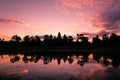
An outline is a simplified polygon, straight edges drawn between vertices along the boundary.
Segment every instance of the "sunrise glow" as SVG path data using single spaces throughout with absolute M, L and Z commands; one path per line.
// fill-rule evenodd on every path
M 119 31 L 120 29 L 120 15 L 119 17 L 120 11 L 120 1 L 118 0 L 111 0 L 107 1 L 103 0 L 35 0 L 37 1 L 29 0 L 18 0 L 20 1 L 14 0 L 1 0 L 0 3 L 0 9 L 1 13 L 0 18 L 0 36 L 4 38 L 6 38 L 11 37 L 11 36 L 16 34 L 21 36 L 30 35 L 41 35 L 50 34 L 57 35 L 58 32 L 61 32 L 63 36 L 65 34 L 69 35 L 76 36 L 77 33 L 82 33 L 89 34 L 89 36 L 99 34 L 110 33 L 114 32 L 115 33 L 120 33 Z

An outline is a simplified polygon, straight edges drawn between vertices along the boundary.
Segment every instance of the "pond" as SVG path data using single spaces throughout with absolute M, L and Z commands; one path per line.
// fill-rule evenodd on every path
M 105 55 L 101 53 L 77 53 L 71 52 L 73 53 L 40 53 L 22 54 L 1 54 L 0 57 L 0 80 L 120 80 L 120 56 L 116 55 Z

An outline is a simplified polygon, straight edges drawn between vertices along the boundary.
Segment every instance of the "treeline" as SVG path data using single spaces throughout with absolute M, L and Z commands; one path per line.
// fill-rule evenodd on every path
M 19 45 L 24 46 L 22 45 L 33 46 L 46 46 L 44 47 L 51 46 L 68 46 L 72 47 L 77 46 L 120 46 L 120 36 L 116 35 L 118 34 L 112 33 L 110 35 L 106 34 L 102 34 L 104 35 L 100 38 L 98 34 L 97 36 L 92 38 L 92 42 L 89 42 L 89 38 L 87 37 L 83 34 L 77 34 L 76 39 L 75 39 L 71 36 L 66 36 L 64 33 L 64 37 L 63 35 L 62 37 L 60 31 L 57 36 L 58 37 L 53 36 L 52 34 L 50 35 L 44 35 L 43 37 L 43 41 L 40 36 L 36 35 L 37 36 L 31 36 L 27 35 L 23 37 L 23 39 L 19 36 L 18 35 L 14 35 L 12 36 L 10 41 L 4 41 L 4 39 L 0 38 L 0 44 L 3 45 Z

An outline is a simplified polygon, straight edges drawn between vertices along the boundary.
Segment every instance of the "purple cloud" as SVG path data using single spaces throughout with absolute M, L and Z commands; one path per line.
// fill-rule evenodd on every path
M 16 25 L 22 25 L 27 27 L 31 25 L 32 24 L 22 21 L 12 20 L 4 19 L 0 19 L 0 23 L 3 24 Z

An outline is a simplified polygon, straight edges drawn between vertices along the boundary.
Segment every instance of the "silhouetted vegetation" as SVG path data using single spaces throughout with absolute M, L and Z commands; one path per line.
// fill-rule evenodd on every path
M 23 39 L 19 36 L 18 35 L 14 35 L 12 36 L 10 41 L 5 41 L 4 39 L 0 38 L 0 58 L 4 58 L 5 53 L 6 54 L 9 55 L 9 59 L 11 63 L 15 63 L 21 61 L 21 60 L 26 64 L 31 62 L 38 63 L 39 61 L 39 60 L 43 62 L 44 65 L 47 65 L 53 62 L 53 61 L 57 62 L 58 67 L 60 65 L 62 64 L 60 63 L 68 63 L 69 65 L 73 64 L 77 64 L 77 65 L 82 67 L 85 66 L 86 63 L 90 63 L 91 60 L 101 64 L 104 66 L 109 66 L 109 65 L 114 67 L 117 68 L 120 66 L 120 55 L 119 57 L 120 51 L 119 52 L 120 46 L 120 36 L 114 33 L 107 35 L 109 34 L 104 34 L 103 36 L 95 35 L 97 36 L 93 37 L 91 43 L 86 35 L 82 34 L 77 34 L 76 37 L 74 37 L 70 35 L 68 37 L 65 33 L 62 37 L 60 31 L 57 36 L 53 36 L 52 34 L 48 35 L 47 34 L 43 36 L 42 37 L 37 35 L 33 36 L 31 36 L 27 35 L 23 37 Z M 21 80 L 21 77 L 17 76 L 1 76 L 0 79 L 7 80 Z M 76 78 L 74 78 L 69 79 L 72 80 Z M 91 59 L 90 57 L 90 55 L 92 55 Z M 20 53 L 24 53 L 22 54 L 20 54 Z M 19 54 L 18 56 L 18 52 Z M 20 56 L 21 55 L 23 56 Z
M 0 49 L 1 53 L 3 50 L 3 52 L 8 50 L 9 51 L 13 51 L 11 50 L 17 51 L 21 51 L 26 49 L 27 50 L 33 49 L 34 51 L 36 48 L 36 51 L 41 48 L 42 49 L 52 49 L 50 50 L 54 49 L 57 50 L 56 48 L 66 49 L 70 49 L 73 50 L 71 49 L 83 50 L 81 49 L 88 50 L 86 49 L 90 50 L 94 49 L 98 47 L 102 47 L 102 49 L 101 50 L 108 47 L 115 48 L 120 48 L 120 36 L 114 33 L 108 34 L 110 35 L 106 34 L 103 34 L 103 36 L 96 35 L 98 36 L 92 38 L 92 42 L 90 42 L 88 37 L 87 37 L 83 34 L 77 34 L 75 38 L 70 35 L 68 36 L 65 34 L 62 36 L 60 32 L 59 32 L 57 36 L 53 36 L 52 34 L 48 35 L 47 34 L 42 37 L 38 36 L 39 35 L 33 36 L 31 36 L 27 35 L 23 37 L 23 39 L 19 36 L 18 35 L 14 35 L 12 36 L 10 41 L 4 41 L 4 39 L 0 38 Z

